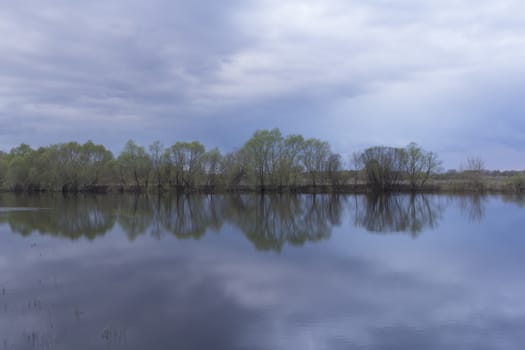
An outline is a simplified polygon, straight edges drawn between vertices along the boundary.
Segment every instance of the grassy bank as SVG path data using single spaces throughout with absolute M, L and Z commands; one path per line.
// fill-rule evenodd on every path
M 105 185 L 95 185 L 74 189 L 65 187 L 61 189 L 55 190 L 32 188 L 27 189 L 19 188 L 5 188 L 0 191 L 7 192 L 30 193 L 59 192 L 70 193 L 173 193 L 205 193 L 212 194 L 235 193 L 298 193 L 305 194 L 324 193 L 347 194 L 386 193 L 409 193 L 413 192 L 424 193 L 462 194 L 475 193 L 496 193 L 507 194 L 525 193 L 525 182 L 509 176 L 484 176 L 473 182 L 469 179 L 454 177 L 438 176 L 429 180 L 426 184 L 415 187 L 406 182 L 400 182 L 384 188 L 377 188 L 361 180 L 356 182 L 339 184 L 302 185 L 284 186 L 260 186 L 242 185 L 228 186 L 224 185 L 180 186 L 141 186 L 131 185 L 127 186 L 115 184 Z

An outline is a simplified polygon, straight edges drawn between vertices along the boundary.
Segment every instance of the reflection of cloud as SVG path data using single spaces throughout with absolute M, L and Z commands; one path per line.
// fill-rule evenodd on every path
M 492 302 L 492 298 L 500 296 L 492 291 L 480 294 L 478 288 L 487 288 L 482 284 L 473 283 L 465 276 L 461 277 L 467 282 L 449 282 L 433 278 L 431 274 L 419 275 L 409 272 L 397 272 L 389 268 L 387 261 L 373 262 L 350 258 L 346 259 L 329 258 L 319 265 L 319 260 L 311 261 L 308 256 L 298 261 L 273 263 L 269 261 L 259 261 L 241 266 L 222 266 L 226 287 L 247 307 L 269 311 L 275 321 L 269 348 L 291 348 L 300 344 L 313 344 L 311 348 L 329 348 L 338 343 L 343 349 L 352 345 L 370 349 L 382 349 L 449 348 L 460 347 L 477 349 L 482 344 L 501 344 L 493 338 L 503 332 L 512 345 L 520 344 L 521 333 L 519 329 L 525 311 L 523 303 L 519 302 L 519 317 L 508 313 Z M 523 290 L 523 284 L 510 282 L 509 289 Z M 496 325 L 507 323 L 512 329 L 507 332 Z M 474 294 L 478 300 L 471 302 Z M 518 301 L 520 297 L 516 295 L 513 301 Z M 463 333 L 457 329 L 463 329 L 469 332 Z M 437 268 L 433 263 L 430 268 Z
M 213 272 L 200 268 L 196 272 L 188 256 L 174 257 L 166 250 L 160 257 L 154 248 L 142 256 L 139 249 L 130 252 L 120 248 L 118 257 L 104 248 L 94 253 L 88 249 L 76 256 L 62 259 L 55 257 L 40 263 L 35 270 L 28 265 L 14 268 L 24 274 L 16 283 L 7 287 L 7 293 L 3 300 L 7 307 L 7 312 L 0 316 L 1 334 L 9 345 L 21 349 L 31 348 L 26 339 L 26 334 L 36 337 L 38 345 L 45 338 L 48 342 L 35 348 L 78 349 L 90 349 L 110 345 L 117 348 L 140 349 L 151 347 L 158 349 L 171 349 L 175 348 L 194 349 L 212 348 L 221 349 L 242 349 L 243 336 L 256 319 L 256 314 L 243 308 L 225 293 Z M 107 337 L 102 337 L 104 331 L 110 333 Z M 92 261 L 87 265 L 80 261 Z
M 522 298 L 525 286 L 516 276 L 521 271 L 508 259 L 492 259 L 488 270 L 482 253 L 474 260 L 465 254 L 455 254 L 452 259 L 432 241 L 396 240 L 366 248 L 361 239 L 379 240 L 387 237 L 351 235 L 351 256 L 341 256 L 327 244 L 289 250 L 278 256 L 274 254 L 255 254 L 244 242 L 243 233 L 231 225 L 223 225 L 220 238 L 205 236 L 200 241 L 165 239 L 160 241 L 140 238 L 128 243 L 116 225 L 111 233 L 92 242 L 55 240 L 45 236 L 32 237 L 36 247 L 30 247 L 28 240 L 16 235 L 6 235 L 0 247 L 0 256 L 8 257 L 0 267 L 0 276 L 7 279 L 6 294 L 0 297 L 0 338 L 21 349 L 28 349 L 25 334 L 33 332 L 59 349 L 91 349 L 109 345 L 113 348 L 132 349 L 154 348 L 277 349 L 340 349 L 358 347 L 365 349 L 464 348 L 518 348 L 524 341 L 521 329 L 524 324 L 525 308 Z M 32 259 L 19 259 L 28 249 L 32 252 Z M 454 268 L 454 274 L 443 273 L 443 265 Z M 394 263 L 401 259 L 406 264 L 402 270 Z M 101 337 L 104 330 L 111 330 L 113 336 Z M 341 243 L 334 233 L 333 241 L 337 246 Z M 3 304 L 9 305 L 6 313 L 1 308 Z M 440 234 L 428 238 L 447 237 Z M 498 287 L 493 285 L 497 274 Z

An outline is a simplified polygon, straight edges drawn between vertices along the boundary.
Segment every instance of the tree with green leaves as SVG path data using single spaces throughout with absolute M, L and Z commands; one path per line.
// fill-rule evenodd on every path
M 263 191 L 267 186 L 276 184 L 275 177 L 278 166 L 281 153 L 282 140 L 282 136 L 279 129 L 273 129 L 271 130 L 257 130 L 245 144 L 243 150 L 247 157 L 252 175 L 254 177 L 256 186 L 257 186 Z
M 191 142 L 176 142 L 168 151 L 167 156 L 170 176 L 175 180 L 169 181 L 179 189 L 185 188 L 194 188 L 202 179 L 204 171 L 203 166 L 203 157 L 205 153 L 205 147 L 199 141 L 195 141 Z
M 319 184 L 319 180 L 322 178 L 323 174 L 327 171 L 328 161 L 331 154 L 330 147 L 328 143 L 313 138 L 305 141 L 302 155 L 301 159 L 304 167 L 306 171 L 309 175 L 311 181 L 310 184 L 315 187 Z
M 164 147 L 161 142 L 157 140 L 149 146 L 149 153 L 152 164 L 153 177 L 157 188 L 160 189 L 162 188 L 162 171 L 164 164 L 165 158 L 163 157 L 164 151 Z
M 331 153 L 327 160 L 326 171 L 327 178 L 332 186 L 337 186 L 341 184 L 344 178 L 343 173 L 343 167 L 340 155 L 335 153 Z
M 224 185 L 229 188 L 234 188 L 246 182 L 249 174 L 248 169 L 249 166 L 247 152 L 244 148 L 240 150 L 235 152 L 227 153 L 222 159 L 220 166 L 220 171 L 222 175 L 222 180 Z
M 7 182 L 9 183 L 10 187 L 18 191 L 31 191 L 35 188 L 32 185 L 32 175 L 35 173 L 31 171 L 31 157 L 35 151 L 27 144 L 21 144 L 21 145 L 12 149 L 7 156 L 8 167 L 7 176 Z
M 82 171 L 81 176 L 84 186 L 95 186 L 99 184 L 104 177 L 109 177 L 110 171 L 110 164 L 114 157 L 112 153 L 101 144 L 95 144 L 90 140 L 81 146 L 81 151 Z
M 205 177 L 205 185 L 208 186 L 215 187 L 219 184 L 221 175 L 221 166 L 222 156 L 220 151 L 217 147 L 213 149 L 208 151 L 202 156 L 202 164 Z
M 0 189 L 3 188 L 4 185 L 6 181 L 8 168 L 7 154 L 1 151 L 0 152 Z
M 405 168 L 404 163 L 405 156 L 403 148 L 398 148 L 382 146 L 369 147 L 361 153 L 359 158 L 362 167 L 365 173 L 368 185 L 375 191 L 385 191 L 390 190 L 395 186 L 399 184 L 402 179 L 402 174 Z
M 300 177 L 304 169 L 304 168 L 301 162 L 301 156 L 304 149 L 304 138 L 300 135 L 290 135 L 282 140 L 279 162 L 277 172 L 278 176 L 278 185 L 281 187 L 286 187 L 300 182 Z
M 143 187 L 147 188 L 149 181 L 149 177 L 152 167 L 151 159 L 142 146 L 138 146 L 134 141 L 129 140 L 120 154 L 117 160 L 118 166 L 119 167 L 122 184 L 125 185 L 131 182 L 138 189 Z

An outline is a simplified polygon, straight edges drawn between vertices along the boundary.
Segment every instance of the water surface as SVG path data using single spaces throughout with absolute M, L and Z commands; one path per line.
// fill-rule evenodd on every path
M 463 197 L 407 195 L 385 197 L 313 195 L 149 196 L 118 195 L 65 197 L 61 195 L 21 196 L 0 193 L 0 349 L 315 349 L 521 349 L 525 341 L 525 281 L 522 277 L 525 217 L 523 198 L 496 196 Z

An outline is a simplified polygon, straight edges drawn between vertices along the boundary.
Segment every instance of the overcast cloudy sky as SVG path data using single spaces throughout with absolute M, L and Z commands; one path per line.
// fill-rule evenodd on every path
M 525 2 L 518 0 L 225 0 L 220 1 L 140 0 L 99 0 L 81 1 L 59 0 L 4 2 L 0 10 L 0 148 L 5 150 L 22 142 L 37 146 L 73 140 L 83 142 L 90 139 L 118 152 L 129 137 L 146 146 L 157 139 L 169 146 L 178 140 L 199 140 L 207 146 L 218 146 L 226 152 L 239 147 L 256 129 L 279 127 L 284 134 L 297 133 L 330 141 L 334 150 L 345 155 L 371 145 L 401 146 L 413 141 L 439 153 L 447 168 L 458 167 L 467 156 L 481 155 L 489 168 L 525 168 L 525 20 Z

